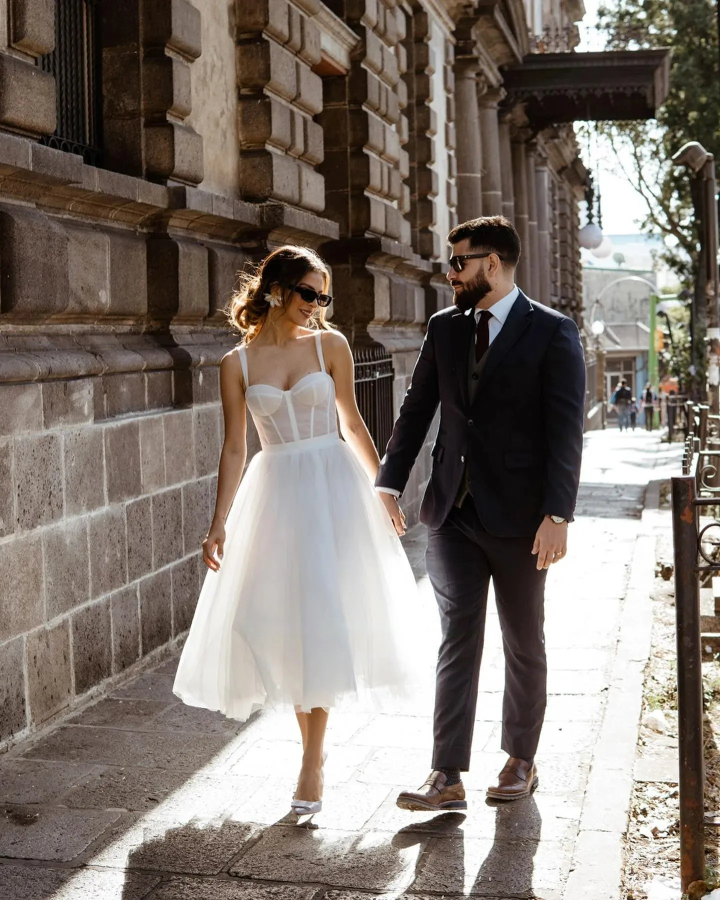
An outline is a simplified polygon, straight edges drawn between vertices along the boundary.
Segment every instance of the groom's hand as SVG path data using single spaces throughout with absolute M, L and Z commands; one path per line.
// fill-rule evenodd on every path
M 406 523 L 405 516 L 400 508 L 396 497 L 386 492 L 377 491 L 392 521 L 394 527 L 398 536 L 404 535 L 406 531 L 405 527 Z
M 548 569 L 551 564 L 560 560 L 567 554 L 567 536 L 568 522 L 558 524 L 554 523 L 549 517 L 545 517 L 542 522 L 536 534 L 532 552 L 537 558 L 537 570 Z

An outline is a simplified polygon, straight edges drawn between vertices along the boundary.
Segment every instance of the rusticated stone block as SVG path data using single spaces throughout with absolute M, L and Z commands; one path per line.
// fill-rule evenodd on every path
M 50 53 L 55 47 L 55 5 L 53 0 L 12 0 L 12 22 L 11 42 L 12 46 L 24 52 L 36 57 Z
M 114 231 L 109 234 L 109 281 L 110 287 L 109 312 L 116 315 L 140 316 L 146 314 L 148 306 L 146 270 L 147 262 L 145 235 Z
M 3 586 L 2 604 L 0 602 L 0 642 L 28 631 L 42 623 L 44 618 L 43 575 L 41 540 L 39 536 L 33 535 L 14 539 L 0 545 L 0 582 Z
M 34 314 L 62 312 L 68 304 L 69 288 L 67 257 L 67 232 L 61 226 L 40 214 L 32 213 L 25 209 L 5 209 L 0 214 L 0 223 L 3 251 L 3 288 L 0 300 L 2 311 Z M 10 59 L 0 53 L 0 59 Z M 15 61 L 23 66 L 28 64 Z
M 197 554 L 184 559 L 171 568 L 172 582 L 173 632 L 174 637 L 188 630 L 191 624 L 198 598 Z
M 196 470 L 199 477 L 215 474 L 218 466 L 221 446 L 219 422 L 220 407 L 210 406 L 193 410 L 196 458 Z
M 323 161 L 324 155 L 323 131 L 322 127 L 308 118 L 304 118 L 305 137 L 304 138 L 304 160 L 314 165 L 318 165 Z
M 235 248 L 208 246 L 209 260 L 210 312 L 213 314 L 226 308 L 232 296 L 238 272 L 242 270 L 246 260 L 246 256 Z
M 36 724 L 42 722 L 68 705 L 72 693 L 71 678 L 69 621 L 66 619 L 52 629 L 42 628 L 30 633 L 27 638 L 26 646 L 29 700 L 31 721 Z
M 145 110 L 146 116 L 158 116 L 168 112 L 183 120 L 192 111 L 191 71 L 187 62 L 166 56 L 145 59 L 143 67 L 143 89 L 146 97 Z
M 124 415 L 133 412 L 140 412 L 145 410 L 145 383 L 144 372 L 124 372 L 116 374 L 102 376 L 102 387 L 106 397 L 106 404 L 105 411 L 108 418 Z
M 24 639 L 20 637 L 15 640 L 0 645 L 0 740 L 6 739 L 27 727 L 24 676 Z
M 14 493 L 12 487 L 12 442 L 7 438 L 6 440 L 0 440 L 0 484 L 3 488 L 0 488 L 0 537 L 10 534 L 14 529 L 15 525 L 14 506 Z
M 112 594 L 109 599 L 110 603 L 112 627 L 113 661 L 113 672 L 117 673 L 127 668 L 140 658 L 140 624 L 138 590 L 136 585 L 131 585 Z
M 87 521 L 83 518 L 75 518 L 43 532 L 43 548 L 46 574 L 45 587 L 48 619 L 52 619 L 81 604 L 90 599 L 88 540 Z
M 187 59 L 193 60 L 200 56 L 202 51 L 201 38 L 201 13 L 187 0 L 155 0 L 155 2 L 143 6 L 143 36 L 145 45 L 160 47 L 168 46 Z
M 316 23 L 306 16 L 301 16 L 301 23 L 302 32 L 301 45 L 298 52 L 301 58 L 311 66 L 315 66 L 320 62 L 322 57 L 321 48 L 321 37 L 320 30 Z
M 295 99 L 295 104 L 312 115 L 318 115 L 323 110 L 323 100 L 322 79 L 309 68 L 299 63 L 298 68 L 298 93 Z
M 168 485 L 175 484 L 189 480 L 195 477 L 195 453 L 193 429 L 193 410 L 180 410 L 163 415 L 166 481 Z
M 106 599 L 86 607 L 72 617 L 72 645 L 76 695 L 80 695 L 112 674 L 112 648 L 110 598 Z
M 138 421 L 129 421 L 106 427 L 104 432 L 108 499 L 110 503 L 137 497 L 140 493 L 140 458 L 139 425 Z
M 60 436 L 54 434 L 20 437 L 15 441 L 15 475 L 16 521 L 19 528 L 27 530 L 56 521 L 62 516 L 63 508 L 62 464 L 62 449 Z
M 145 376 L 146 378 L 146 407 L 148 411 L 171 407 L 173 402 L 172 391 L 172 371 L 168 371 L 147 372 Z
M 242 198 L 259 202 L 271 198 L 297 205 L 300 199 L 299 178 L 299 164 L 297 160 L 270 152 L 242 153 L 240 161 L 240 187 Z
M 65 490 L 65 503 L 66 515 L 77 515 L 93 510 L 105 504 L 105 476 L 103 454 L 103 438 L 102 429 L 98 427 L 88 427 L 64 433 L 63 440 Z
M 158 569 L 171 563 L 182 555 L 182 500 L 180 487 L 152 495 L 152 532 L 153 554 L 153 568 Z
M 127 559 L 125 517 L 123 507 L 115 506 L 102 511 L 88 518 L 89 530 L 91 597 L 97 598 L 125 584 L 127 580 Z
M 300 165 L 301 192 L 301 205 L 305 208 L 317 212 L 322 212 L 325 207 L 325 200 L 324 179 L 322 175 L 305 165 Z
M 210 525 L 210 512 L 208 492 L 208 479 L 187 482 L 182 488 L 183 526 L 183 551 L 186 555 L 199 550 Z
M 209 313 L 208 251 L 202 244 L 184 241 L 178 241 L 178 304 L 177 319 L 200 320 Z
M 42 430 L 42 412 L 43 408 L 40 384 L 0 384 L 0 435 L 6 435 L 25 432 L 38 431 Z
M 72 314 L 100 316 L 108 312 L 109 304 L 108 264 L 109 248 L 107 235 L 92 228 L 66 225 L 68 238 L 67 247 L 69 285 L 69 293 L 66 311 Z
M 289 26 L 289 5 L 287 0 L 236 0 L 235 6 L 236 24 L 236 32 L 238 36 L 260 33 L 264 31 L 273 37 L 280 43 L 284 43 L 288 41 L 290 35 Z
M 53 381 L 45 382 L 42 386 L 43 414 L 43 423 L 45 428 L 52 428 L 67 425 L 91 422 L 93 418 L 93 396 L 92 383 L 88 378 L 68 381 Z
M 56 111 L 55 80 L 51 74 L 28 62 L 2 53 L 0 57 L 0 124 L 37 136 L 52 134 L 56 127 Z
M 295 56 L 284 47 L 272 40 L 243 45 L 243 52 L 238 55 L 238 76 L 239 86 L 243 89 L 261 91 L 266 88 L 292 102 L 298 93 L 297 72 L 297 61 Z
M 142 493 L 150 493 L 165 487 L 164 429 L 161 416 L 140 419 L 140 448 Z
M 215 366 L 203 366 L 192 369 L 193 389 L 193 399 L 195 404 L 214 403 L 220 401 L 219 371 L 219 367 Z
M 168 642 L 172 635 L 172 585 L 170 568 L 142 579 L 139 585 L 140 599 L 141 621 L 142 655 L 146 655 L 153 650 Z
M 129 503 L 126 507 L 128 581 L 133 581 L 147 574 L 152 571 L 152 531 L 151 498 L 145 497 Z
M 162 180 L 170 180 L 197 186 L 204 178 L 203 138 L 189 127 L 175 123 L 167 122 L 145 126 L 145 140 L 146 154 L 145 159 L 147 176 Z

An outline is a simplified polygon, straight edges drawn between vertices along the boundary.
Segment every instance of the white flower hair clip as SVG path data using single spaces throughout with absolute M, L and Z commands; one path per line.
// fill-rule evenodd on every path
M 282 306 L 282 302 L 279 295 L 276 293 L 264 293 L 264 299 L 268 302 L 269 306 L 274 308 Z

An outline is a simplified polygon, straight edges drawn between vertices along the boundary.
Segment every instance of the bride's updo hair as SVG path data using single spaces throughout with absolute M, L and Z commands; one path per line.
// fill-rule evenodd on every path
M 328 268 L 318 254 L 308 248 L 287 244 L 270 253 L 256 269 L 239 273 L 239 284 L 226 311 L 230 324 L 242 334 L 246 343 L 251 342 L 259 333 L 266 321 L 271 306 L 270 299 L 277 300 L 284 308 L 290 296 L 290 288 L 302 282 L 308 273 L 317 272 L 323 276 L 324 284 L 323 291 L 327 292 L 330 279 Z M 326 308 L 317 306 L 308 324 L 316 328 L 330 330 L 331 326 L 326 321 Z

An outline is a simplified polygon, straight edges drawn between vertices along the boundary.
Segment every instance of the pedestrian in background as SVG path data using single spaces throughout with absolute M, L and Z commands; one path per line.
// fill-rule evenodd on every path
M 654 396 L 650 382 L 648 382 L 645 387 L 643 395 L 643 407 L 645 418 L 646 431 L 652 431 L 654 426 Z
M 630 427 L 634 431 L 636 427 L 637 421 L 637 416 L 639 409 L 637 401 L 635 397 L 633 397 L 629 408 Z
M 630 405 L 632 398 L 632 394 L 627 385 L 627 381 L 622 379 L 619 386 L 611 397 L 611 401 L 617 410 L 619 430 L 628 429 L 630 413 Z

